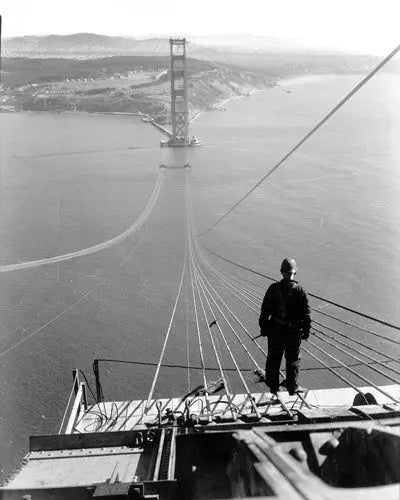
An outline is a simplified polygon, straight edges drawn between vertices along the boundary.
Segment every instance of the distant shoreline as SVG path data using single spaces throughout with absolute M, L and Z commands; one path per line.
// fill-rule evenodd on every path
M 250 97 L 255 94 L 267 91 L 276 86 L 276 84 L 272 85 L 274 86 L 249 91 L 247 95 L 236 95 L 223 100 L 223 101 L 219 102 L 214 105 L 212 110 L 198 110 L 194 115 L 194 116 L 189 119 L 189 123 L 192 123 L 202 116 L 204 114 L 208 112 L 218 111 L 226 104 L 228 104 L 233 101 L 238 99 Z
M 336 78 L 341 78 L 344 76 L 355 76 L 353 77 L 361 76 L 365 76 L 365 74 L 361 73 L 342 74 L 338 73 L 328 73 L 324 74 L 316 73 L 304 75 L 300 75 L 291 77 L 283 78 L 277 81 L 276 86 L 290 85 L 294 83 L 304 82 L 305 83 L 310 83 L 315 81 L 324 79 L 329 78 L 329 79 Z

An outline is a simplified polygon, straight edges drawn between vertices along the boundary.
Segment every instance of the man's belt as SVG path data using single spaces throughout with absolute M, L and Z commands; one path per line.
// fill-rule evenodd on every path
M 296 323 L 291 323 L 284 320 L 280 318 L 275 317 L 271 317 L 272 320 L 279 324 L 288 328 L 300 328 L 300 325 Z

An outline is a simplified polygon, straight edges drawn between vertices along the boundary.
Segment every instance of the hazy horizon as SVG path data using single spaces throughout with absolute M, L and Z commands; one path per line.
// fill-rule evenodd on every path
M 400 15 L 400 3 L 396 0 L 350 0 L 327 0 L 323 2 L 316 0 L 304 0 L 301 4 L 295 0 L 287 0 L 284 4 L 270 0 L 247 0 L 245 9 L 242 2 L 223 0 L 217 1 L 205 0 L 200 4 L 191 0 L 148 0 L 143 4 L 126 0 L 114 0 L 111 10 L 108 2 L 71 0 L 65 6 L 46 0 L 38 0 L 33 3 L 26 0 L 3 0 L 1 11 L 3 22 L 3 36 L 8 39 L 20 36 L 39 36 L 90 33 L 137 38 L 177 35 L 188 36 L 194 38 L 224 36 L 243 36 L 272 37 L 306 46 L 312 49 L 322 49 L 381 54 L 389 52 L 399 43 L 397 21 Z

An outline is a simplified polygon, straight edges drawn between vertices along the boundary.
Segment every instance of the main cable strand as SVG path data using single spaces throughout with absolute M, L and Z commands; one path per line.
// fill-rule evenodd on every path
M 204 275 L 199 277 L 209 296 L 216 307 L 222 316 L 229 328 L 235 336 L 237 340 L 248 356 L 256 369 L 260 369 L 260 366 L 254 357 L 247 348 L 243 342 L 235 329 L 211 293 L 210 288 L 215 294 L 215 289 L 211 287 L 209 282 L 204 280 Z M 217 325 L 219 327 L 218 322 Z
M 397 380 L 383 372 L 366 363 L 361 359 L 356 357 L 349 354 L 349 356 L 356 360 L 361 362 L 361 365 L 370 367 L 375 371 L 379 373 L 389 379 L 397 383 L 400 382 Z M 363 356 L 368 358 L 376 363 L 381 364 L 387 369 L 394 371 L 398 374 L 398 371 L 392 368 L 385 365 L 375 358 L 368 355 L 364 353 L 362 353 Z M 340 332 L 334 330 L 323 324 L 313 321 L 316 323 L 346 338 L 348 338 Z M 386 354 L 373 348 L 370 348 L 375 351 L 382 356 L 388 357 Z M 352 340 L 369 349 L 369 346 L 357 341 L 353 339 Z M 394 361 L 400 362 L 396 358 L 392 358 L 393 362 Z M 251 306 L 250 308 L 254 313 L 254 310 Z M 341 351 L 348 354 L 347 351 Z M 313 330 L 320 331 L 313 328 Z M 330 344 L 335 347 L 333 343 Z M 350 349 L 352 347 L 347 345 Z M 315 337 L 320 338 L 318 335 Z M 245 305 L 246 303 L 243 301 Z M 325 339 L 321 339 L 322 341 Z
M 203 386 L 205 390 L 204 396 L 205 398 L 208 422 L 212 421 L 211 409 L 209 397 L 207 389 L 207 383 L 205 367 L 203 349 L 197 304 L 196 298 L 195 285 L 194 264 L 190 250 L 191 250 L 191 224 L 190 213 L 189 180 L 190 180 L 188 171 L 185 178 L 185 212 L 186 234 L 186 247 L 188 250 L 188 256 L 190 271 L 192 295 L 193 299 L 193 305 L 195 316 L 196 331 L 199 349 L 200 361 L 202 369 Z
M 132 225 L 122 233 L 109 240 L 84 249 L 52 257 L 30 261 L 21 262 L 16 264 L 12 264 L 0 266 L 0 273 L 14 271 L 23 269 L 40 267 L 44 265 L 57 264 L 57 265 L 61 262 L 90 255 L 109 248 L 121 242 L 139 230 L 148 218 L 157 202 L 160 192 L 164 175 L 164 173 L 160 171 L 158 175 L 154 189 L 143 211 Z
M 371 330 L 360 326 L 346 320 L 341 319 L 334 316 L 325 312 L 320 311 L 316 308 L 314 308 L 313 311 L 320 314 L 335 320 L 343 324 L 350 326 L 366 333 L 368 333 L 380 338 L 398 345 L 400 345 L 400 341 L 393 339 L 387 337 Z M 321 325 L 321 323 L 317 323 L 315 320 L 316 323 Z
M 326 122 L 359 90 L 384 66 L 400 51 L 400 44 L 389 54 L 360 82 L 320 121 L 291 149 L 284 156 L 277 164 L 264 175 L 261 179 L 226 212 L 221 216 L 210 226 L 203 232 L 196 236 L 203 236 L 206 234 L 229 215 L 234 210 L 254 191 L 275 171 L 321 127 Z
M 209 289 L 200 275 L 200 267 L 197 263 L 195 258 L 196 254 L 193 250 L 193 257 L 194 271 L 199 285 L 203 293 L 204 298 L 213 317 L 216 318 L 214 310 L 208 298 L 209 297 L 213 302 L 242 346 L 255 364 L 256 368 L 258 365 L 247 349 L 241 341 L 235 330 L 229 322 L 213 296 Z M 249 388 L 244 378 L 240 368 L 235 358 L 225 335 L 218 322 L 214 321 L 217 328 L 232 361 L 237 370 L 238 375 L 244 387 L 247 397 L 242 406 L 243 409 L 248 402 L 250 402 L 252 408 L 256 415 L 260 417 L 259 411 L 255 403 Z M 197 242 L 193 236 L 193 232 L 195 225 L 191 204 L 189 212 L 192 242 L 198 255 L 199 253 Z M 229 404 L 233 416 L 235 415 L 230 402 Z M 211 338 L 211 327 L 208 326 Z
M 350 338 L 337 330 L 330 327 L 316 320 L 313 320 L 313 323 L 325 328 L 347 339 L 349 339 L 358 344 L 379 354 L 384 357 L 389 358 L 387 361 L 391 360 L 400 363 L 399 359 L 395 358 L 384 352 L 376 349 L 353 338 Z M 261 296 L 253 296 L 258 298 L 258 303 L 253 302 L 254 305 L 260 305 Z M 377 334 L 375 335 L 386 340 L 391 340 L 386 337 Z M 237 285 L 240 290 L 240 288 L 245 291 L 244 285 Z M 331 315 L 327 315 L 327 316 L 340 321 L 340 319 L 335 317 Z M 392 369 L 392 371 L 397 371 L 388 366 L 387 369 Z M 311 309 L 315 312 L 317 312 L 316 308 Z M 368 330 L 367 329 L 368 333 L 376 333 Z M 379 363 L 375 358 L 370 358 L 375 360 L 379 365 Z M 345 321 L 343 323 L 347 325 L 349 323 Z M 230 282 L 227 278 L 225 281 Z M 231 283 L 231 287 L 235 285 Z M 359 328 L 364 331 L 366 329 Z M 351 324 L 351 326 L 357 326 L 352 324 Z M 251 308 L 253 311 L 255 310 Z M 398 342 L 394 341 L 396 343 Z
M 352 388 L 358 393 L 362 396 L 364 397 L 364 396 L 361 390 L 346 377 L 345 377 L 339 373 L 336 369 L 330 366 L 326 363 L 318 356 L 314 354 L 307 348 L 303 346 L 304 351 L 314 359 L 325 368 L 348 385 L 348 386 Z M 252 339 L 254 343 L 256 343 L 256 339 Z M 338 361 L 340 365 L 341 366 L 342 366 L 342 362 Z M 280 369 L 280 374 L 283 375 L 282 371 Z
M 344 368 L 360 379 L 367 383 L 367 384 L 375 389 L 396 403 L 400 403 L 400 401 L 391 395 L 374 383 L 369 380 L 369 379 L 358 373 L 354 370 L 331 354 L 330 354 L 310 340 L 309 339 L 309 344 L 327 356 L 334 360 L 338 363 Z M 369 365 L 364 365 L 367 366 Z
M 203 273 L 203 276 L 209 286 L 213 291 L 220 301 L 240 326 L 245 333 L 256 346 L 266 358 L 267 354 L 256 339 L 254 339 L 248 330 L 243 323 L 227 304 L 221 297 L 205 276 Z M 242 299 L 239 297 L 237 298 L 255 313 L 258 313 L 255 309 L 251 307 Z M 226 284 L 220 280 L 221 285 L 230 291 Z M 281 376 L 284 377 L 282 370 L 279 370 Z M 260 367 L 257 363 L 255 368 L 260 369 Z
M 400 384 L 400 380 L 393 377 L 375 367 L 371 364 L 366 363 L 358 357 L 349 353 L 346 349 L 343 349 L 326 339 L 321 337 L 322 334 L 325 337 L 329 338 L 328 334 L 325 333 L 318 329 L 312 328 L 313 332 L 314 330 L 315 337 L 331 345 L 336 349 L 346 354 L 350 357 L 362 363 L 383 376 L 396 383 L 396 384 Z M 338 339 L 331 337 L 335 342 L 340 344 L 354 351 L 382 366 L 386 369 L 390 371 L 391 367 L 387 366 L 382 362 L 371 356 L 363 352 L 362 353 L 357 349 L 343 342 Z M 394 373 L 400 374 L 397 370 L 393 369 Z
M 339 308 L 345 310 L 354 314 L 373 321 L 383 325 L 400 331 L 400 326 L 393 324 L 372 316 L 366 314 L 347 307 L 337 303 L 315 294 L 308 292 L 307 293 L 309 296 L 317 299 Z M 229 259 L 214 252 L 203 245 L 201 245 L 206 251 L 212 254 L 225 261 L 230 263 L 235 266 L 267 279 L 274 282 L 278 281 L 276 279 L 245 266 Z M 384 336 L 385 339 L 397 343 L 399 341 L 395 341 Z
M 192 243 L 193 243 L 191 233 L 189 236 L 189 253 L 190 257 L 191 265 L 194 271 L 194 281 L 202 310 L 204 319 L 206 324 L 216 360 L 218 365 L 221 377 L 223 379 L 226 386 L 226 391 L 229 397 L 231 395 L 231 391 L 229 382 L 226 376 L 225 376 L 220 357 L 217 350 L 210 326 L 211 321 L 207 317 L 207 316 L 203 300 L 200 291 L 201 287 L 199 283 Z M 209 306 L 212 315 L 213 313 Z M 204 297 L 204 292 L 202 289 L 203 295 Z
M 187 389 L 189 393 L 190 391 L 191 384 L 190 363 L 190 350 L 189 327 L 189 314 L 188 291 L 188 273 L 186 273 L 185 280 L 185 302 L 186 324 L 186 341 L 187 367 L 188 365 L 187 372 Z
M 393 362 L 400 363 L 400 359 L 393 356 L 389 354 L 379 350 L 352 337 L 350 337 L 326 325 L 313 320 L 313 323 L 317 324 L 321 327 L 342 337 L 353 342 L 358 345 L 364 348 L 374 352 L 386 358 L 384 361 L 386 362 Z M 388 366 L 387 368 L 400 374 L 400 372 Z M 317 331 L 326 335 L 329 335 L 325 332 L 322 332 L 316 328 L 312 327 Z M 333 336 L 329 337 L 339 342 L 340 340 Z
M 189 242 L 189 248 L 191 263 L 194 270 L 194 276 L 197 290 L 207 327 L 207 328 L 219 369 L 221 377 L 224 383 L 224 388 L 227 396 L 228 406 L 234 421 L 236 418 L 235 406 L 233 402 L 234 397 L 233 396 L 228 378 L 225 374 L 217 348 L 217 339 L 213 336 L 211 328 L 212 323 L 208 320 L 204 305 L 200 291 L 201 285 L 199 287 L 199 278 L 196 269 L 197 265 L 195 259 L 195 254 L 194 250 L 195 240 L 193 234 L 193 224 L 194 220 L 192 214 L 191 196 L 187 196 L 188 203 L 187 204 L 187 223 L 189 230 L 188 236 Z M 212 316 L 215 317 L 214 313 L 203 289 L 202 291 L 203 295 Z M 187 193 L 188 195 L 190 186 L 189 181 L 190 178 L 187 176 Z M 218 402 L 214 405 L 217 406 Z
M 346 378 L 341 375 L 334 369 L 325 363 L 317 356 L 311 353 L 308 349 L 303 346 L 303 349 L 310 355 L 333 373 L 344 381 L 353 388 L 357 387 L 353 384 Z M 347 369 L 358 377 L 357 373 L 345 364 L 333 356 L 314 344 L 313 342 L 310 342 L 310 346 L 311 345 L 336 361 L 341 366 Z M 386 396 L 393 400 L 395 399 L 368 379 L 362 376 L 358 376 L 370 385 L 375 388 Z M 362 366 L 371 366 L 363 362 L 362 362 Z M 253 312 L 254 312 L 254 308 L 250 308 Z M 362 394 L 360 390 L 356 390 L 361 394 Z M 242 302 L 249 307 L 243 300 Z M 360 361 L 359 357 L 357 361 Z
M 162 363 L 172 326 L 175 316 L 179 299 L 181 295 L 182 288 L 186 269 L 186 257 L 187 249 L 185 243 L 185 257 L 181 277 L 177 294 L 175 300 L 174 305 L 164 340 L 158 363 L 148 396 L 145 405 L 143 413 L 141 420 L 143 419 L 144 415 L 146 415 L 148 411 L 150 402 L 153 396 L 154 389 L 157 381 L 160 369 Z
M 259 306 L 258 301 L 259 297 L 256 295 L 250 292 L 244 287 L 241 284 L 233 283 L 231 277 L 227 278 L 225 274 L 217 269 L 216 267 L 212 265 L 208 259 L 200 252 L 199 252 L 201 256 L 202 260 L 209 270 L 214 276 L 218 276 L 220 280 L 222 280 L 229 287 L 237 291 L 233 292 L 236 297 L 237 292 L 245 299 L 251 302 L 255 306 Z
M 225 335 L 217 322 L 217 327 L 220 334 L 222 338 L 226 348 L 237 371 L 239 377 L 245 389 L 246 395 L 247 393 L 248 400 L 252 401 L 252 396 L 247 384 L 245 380 L 238 364 L 233 354 Z M 253 408 L 256 414 L 260 416 L 257 408 L 253 403 Z M 205 288 L 206 291 L 202 290 L 204 294 L 208 293 L 211 298 L 210 291 Z M 200 281 L 202 287 L 205 284 Z
M 98 283 L 97 282 L 96 286 L 87 292 L 69 306 L 64 309 L 49 320 L 41 326 L 16 343 L 0 353 L 0 357 L 1 357 L 14 349 L 23 343 L 39 333 L 51 324 L 74 308 L 76 306 L 85 300 L 91 295 L 105 283 L 125 264 L 141 245 L 147 236 L 147 228 L 145 232 L 140 240 L 127 255 L 119 263 L 112 267 L 108 275 Z

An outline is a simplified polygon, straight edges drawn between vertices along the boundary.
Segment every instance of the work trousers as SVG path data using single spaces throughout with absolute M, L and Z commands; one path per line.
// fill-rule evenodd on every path
M 268 350 L 266 364 L 266 384 L 270 389 L 271 392 L 277 392 L 279 389 L 279 372 L 283 354 L 285 352 L 286 364 L 286 386 L 289 392 L 294 392 L 298 386 L 298 380 L 300 365 L 300 348 L 301 340 L 300 333 L 283 331 L 278 331 L 268 335 Z

